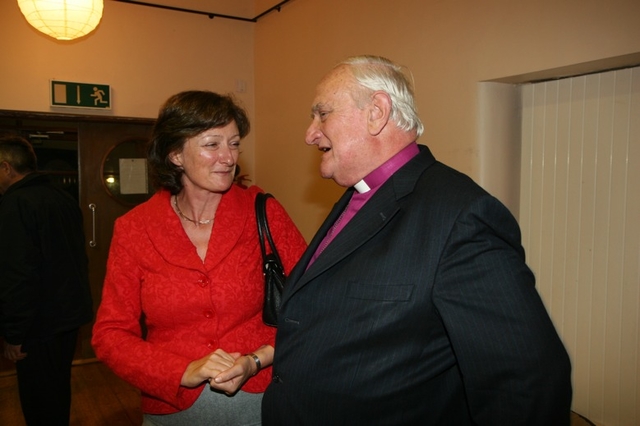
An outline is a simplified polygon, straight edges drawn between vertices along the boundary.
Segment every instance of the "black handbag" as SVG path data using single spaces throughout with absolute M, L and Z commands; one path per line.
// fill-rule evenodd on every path
M 262 317 L 265 324 L 276 327 L 281 302 L 281 298 L 286 278 L 283 266 L 270 232 L 266 214 L 266 200 L 273 196 L 268 193 L 258 193 L 255 200 L 256 219 L 259 239 L 263 261 L 262 267 L 264 278 L 264 293 L 263 312 Z M 269 244 L 270 252 L 267 254 L 266 244 Z

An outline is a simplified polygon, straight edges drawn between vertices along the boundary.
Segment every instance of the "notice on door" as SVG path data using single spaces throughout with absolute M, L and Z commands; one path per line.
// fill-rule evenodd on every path
M 148 194 L 148 188 L 147 160 L 143 158 L 119 158 L 119 169 L 120 191 L 121 194 Z

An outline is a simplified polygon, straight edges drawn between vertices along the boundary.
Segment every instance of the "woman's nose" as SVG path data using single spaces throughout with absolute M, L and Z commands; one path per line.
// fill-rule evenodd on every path
M 224 147 L 219 150 L 218 155 L 218 161 L 223 164 L 230 165 L 234 165 L 235 161 L 232 151 L 228 147 Z

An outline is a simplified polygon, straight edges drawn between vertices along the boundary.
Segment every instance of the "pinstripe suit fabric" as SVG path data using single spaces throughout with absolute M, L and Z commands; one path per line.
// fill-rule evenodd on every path
M 320 241 L 348 203 L 354 189 L 349 188 L 335 206 L 291 274 L 284 295 L 276 343 L 273 378 L 263 400 L 263 425 L 569 425 L 571 397 L 569 358 L 535 288 L 535 279 L 526 265 L 517 222 L 505 207 L 464 175 L 436 161 L 427 147 L 421 146 L 421 153 L 393 175 L 374 195 L 307 270 L 306 266 Z

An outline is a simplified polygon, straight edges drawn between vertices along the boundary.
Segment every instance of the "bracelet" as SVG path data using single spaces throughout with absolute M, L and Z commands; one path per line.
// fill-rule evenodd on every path
M 254 375 L 256 375 L 261 369 L 261 362 L 258 356 L 253 353 L 248 353 L 250 354 L 245 355 L 251 358 L 255 361 L 257 368 L 257 369 Z

